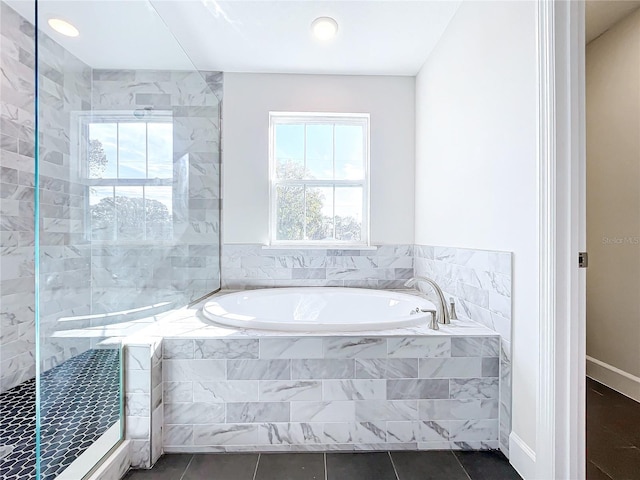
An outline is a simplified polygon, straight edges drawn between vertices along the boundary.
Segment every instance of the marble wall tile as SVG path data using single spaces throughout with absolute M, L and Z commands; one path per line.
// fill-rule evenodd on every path
M 339 338 L 327 337 L 323 339 L 324 358 L 378 358 L 386 356 L 387 350 L 387 342 L 386 338 L 380 337 L 363 338 L 353 337 Z
M 386 380 L 361 379 L 356 380 L 322 380 L 322 399 L 326 401 L 345 400 L 383 400 L 387 398 L 386 385 Z
M 433 400 L 422 400 L 418 401 L 419 419 L 446 420 L 462 420 L 485 419 L 498 419 L 498 401 L 494 399 L 480 400 L 482 399 L 437 399 Z
M 219 403 L 212 403 L 193 402 L 189 403 L 167 403 L 164 407 L 165 424 L 203 424 L 224 423 L 225 419 L 225 404 Z
M 193 402 L 215 402 L 219 403 L 240 402 L 257 402 L 259 399 L 259 385 L 257 381 L 217 381 L 213 382 L 193 382 Z
M 345 379 L 354 378 L 355 374 L 355 361 L 352 359 L 295 359 L 291 361 L 291 375 L 292 379 Z
M 355 402 L 345 401 L 332 401 L 310 402 L 291 402 L 291 421 L 298 422 L 353 422 L 355 419 Z
M 164 392 L 163 393 L 164 401 L 168 403 L 191 402 L 194 400 L 193 395 L 193 382 L 181 382 L 167 381 L 163 383 Z
M 412 420 L 417 420 L 418 414 L 417 401 L 413 400 L 372 400 L 368 401 L 355 401 L 355 416 L 357 421 L 389 421 Z
M 199 381 L 222 380 L 226 378 L 227 361 L 221 360 L 197 359 L 199 360 L 165 360 L 163 363 L 163 373 L 165 381 Z
M 128 393 L 125 397 L 125 413 L 127 416 L 144 417 L 150 417 L 151 413 L 150 409 L 151 401 L 149 394 L 135 393 Z
M 469 377 L 478 377 L 483 376 L 483 363 L 484 359 L 480 357 L 461 357 L 457 358 L 423 358 L 419 359 L 419 378 L 449 378 L 456 377 L 460 378 Z
M 125 434 L 128 439 L 149 440 L 150 436 L 150 416 L 143 417 L 139 416 L 127 416 L 125 419 Z
M 259 425 L 255 424 L 220 424 L 218 425 L 194 425 L 193 430 L 193 439 L 195 445 L 258 445 L 258 429 Z
M 300 359 L 323 358 L 323 339 L 319 338 L 305 338 L 300 337 L 296 338 L 260 338 L 260 358 L 265 359 Z
M 323 389 L 322 382 L 318 381 L 290 380 L 281 381 L 279 380 L 267 380 L 259 382 L 259 401 L 319 401 L 323 399 Z
M 323 423 L 265 423 L 258 426 L 258 441 L 261 444 L 278 445 L 299 445 L 324 443 Z
M 226 403 L 226 417 L 227 423 L 247 423 L 270 422 L 285 422 L 289 420 L 290 414 L 290 403 L 286 402 L 242 402 L 238 403 Z
M 451 421 L 438 421 L 430 420 L 428 421 L 423 421 L 418 423 L 417 433 L 418 441 L 421 442 L 440 442 L 450 440 Z
M 257 359 L 259 356 L 259 343 L 258 339 L 200 339 L 195 341 L 195 358 L 210 359 Z M 269 357 L 260 357 L 264 359 Z
M 451 356 L 451 345 L 452 339 L 448 337 L 412 337 L 408 338 L 388 338 L 388 356 L 391 358 L 410 358 L 433 357 L 447 357 Z
M 482 360 L 482 370 L 481 375 L 484 377 L 499 377 L 499 371 L 500 359 L 497 357 L 483 357 Z
M 498 419 L 486 419 L 484 420 L 450 421 L 450 440 L 457 442 L 461 441 L 466 442 L 484 442 L 495 441 L 498 434 Z
M 188 339 L 168 339 L 164 341 L 163 348 L 163 359 L 194 359 L 194 340 Z
M 414 274 L 430 277 L 438 281 L 447 297 L 452 297 L 455 301 L 459 317 L 473 320 L 497 332 L 501 338 L 501 348 L 492 348 L 491 353 L 481 353 L 491 357 L 502 357 L 499 351 L 504 344 L 511 345 L 512 284 L 512 254 L 508 252 L 499 252 L 416 245 L 414 249 Z M 501 436 L 503 440 L 500 445 L 501 450 L 508 456 L 508 436 L 511 430 L 511 407 L 510 401 L 501 406 L 500 423 Z M 501 396 L 510 396 L 511 383 L 510 358 L 500 362 L 507 374 L 500 379 Z M 465 352 L 458 349 L 461 345 L 456 345 L 456 350 L 451 356 L 479 356 L 478 349 L 472 355 L 471 344 L 475 341 L 469 341 Z M 495 360 L 486 361 L 483 375 L 495 376 Z M 460 443 L 469 446 L 472 442 L 452 442 L 452 446 L 458 448 Z
M 421 437 L 418 431 L 419 426 L 418 422 L 412 421 L 390 421 L 386 422 L 387 434 L 387 441 L 391 443 L 413 443 L 419 441 L 416 439 Z
M 381 359 L 356 359 L 355 366 L 355 377 L 364 379 L 368 378 L 377 379 L 418 378 L 418 363 L 419 359 L 415 358 L 383 358 Z M 388 339 L 390 342 L 392 339 Z
M 449 398 L 449 379 L 409 379 L 387 380 L 387 398 L 396 400 L 407 399 L 420 399 Z
M 194 425 L 173 425 L 165 424 L 163 431 L 163 441 L 164 445 L 193 445 L 193 435 Z
M 500 342 L 498 337 L 452 337 L 451 357 L 479 357 L 483 356 L 490 357 L 498 357 L 500 353 L 499 346 Z
M 499 382 L 497 378 L 471 378 L 469 379 L 450 379 L 450 394 L 451 398 L 459 399 L 470 398 L 481 398 L 494 399 L 499 398 Z
M 150 437 L 151 447 L 151 465 L 155 464 L 161 456 L 163 452 L 163 439 L 164 417 L 164 405 L 160 404 L 152 413 L 151 424 L 151 433 Z
M 150 448 L 150 442 L 147 440 L 132 440 L 129 442 L 131 461 L 131 468 L 144 468 L 146 469 L 151 467 Z
M 291 379 L 291 360 L 277 359 L 279 360 L 227 360 L 227 378 L 231 380 L 287 380 Z
M 402 288 L 403 280 L 413 276 L 413 245 L 393 245 L 377 246 L 376 250 L 304 249 L 264 249 L 258 244 L 224 244 L 222 252 L 222 268 L 223 288 L 234 289 L 242 289 L 269 286 L 345 286 L 365 288 Z

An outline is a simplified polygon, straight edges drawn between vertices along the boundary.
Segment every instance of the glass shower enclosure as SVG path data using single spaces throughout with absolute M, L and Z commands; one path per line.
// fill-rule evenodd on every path
M 133 392 L 124 412 L 123 342 L 126 338 L 156 321 L 166 312 L 188 304 L 220 288 L 220 105 L 222 97 L 222 73 L 198 71 L 150 2 L 145 0 L 123 1 L 2 0 L 3 67 L 23 96 L 2 98 L 4 117 L 15 111 L 14 123 L 23 122 L 23 129 L 13 135 L 19 148 L 14 156 L 2 155 L 3 185 L 10 170 L 16 173 L 1 199 L 14 201 L 21 222 L 5 222 L 16 230 L 3 236 L 3 249 L 10 238 L 25 245 L 19 252 L 27 263 L 32 258 L 30 276 L 24 275 L 12 290 L 6 288 L 8 278 L 2 270 L 2 313 L 31 312 L 32 322 L 25 320 L 23 328 L 32 330 L 8 351 L 16 358 L 32 358 L 32 367 L 25 365 L 9 382 L 4 379 L 0 402 L 4 419 L 25 414 L 14 407 L 20 403 L 34 409 L 35 425 L 25 425 L 24 433 L 0 426 L 1 471 L 3 480 L 25 479 L 84 478 L 125 436 L 152 435 L 126 426 L 126 415 L 145 416 L 154 406 L 151 392 Z M 11 458 L 29 458 L 24 469 Z M 15 48 L 5 50 L 7 37 Z

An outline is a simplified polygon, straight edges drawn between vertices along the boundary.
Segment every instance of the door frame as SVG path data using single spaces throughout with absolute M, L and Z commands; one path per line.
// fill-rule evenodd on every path
M 540 319 L 539 338 L 540 352 L 537 409 L 537 433 L 535 459 L 535 473 L 531 472 L 528 476 L 541 479 L 585 479 L 585 435 L 586 415 L 585 394 L 586 356 L 586 271 L 578 268 L 578 252 L 586 249 L 586 214 L 585 79 L 585 7 L 583 1 L 539 0 L 537 4 L 538 92 L 538 178 L 540 285 Z

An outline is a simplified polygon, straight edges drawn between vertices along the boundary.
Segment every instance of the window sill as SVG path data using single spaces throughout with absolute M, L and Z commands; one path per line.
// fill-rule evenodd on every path
M 317 244 L 279 244 L 275 245 L 263 245 L 262 250 L 356 250 L 375 251 L 379 248 L 376 246 L 363 245 Z

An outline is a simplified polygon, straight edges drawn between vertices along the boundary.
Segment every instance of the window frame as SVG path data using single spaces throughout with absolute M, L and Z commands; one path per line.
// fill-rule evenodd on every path
M 279 247 L 319 247 L 323 248 L 370 247 L 370 113 L 288 112 L 269 112 L 269 245 Z M 276 125 L 299 125 L 331 124 L 354 125 L 364 126 L 363 151 L 363 180 L 320 180 L 278 179 L 276 169 L 275 141 Z M 337 240 L 336 238 L 329 240 L 277 240 L 277 185 L 301 185 L 315 187 L 361 187 L 363 191 L 362 208 L 361 237 L 358 241 Z M 335 171 L 335 135 L 333 139 L 334 155 L 333 161 Z M 305 149 L 305 164 L 306 168 L 306 147 Z
M 142 187 L 142 198 L 146 200 L 145 187 L 166 186 L 174 188 L 175 180 L 175 171 L 170 178 L 131 178 L 127 177 L 99 178 L 91 178 L 89 171 L 89 124 L 108 123 L 122 124 L 129 123 L 167 123 L 174 124 L 173 112 L 169 110 L 161 110 L 155 111 L 145 110 L 144 117 L 140 118 L 136 115 L 137 110 L 106 110 L 100 111 L 80 112 L 76 113 L 78 129 L 77 145 L 79 169 L 77 170 L 85 190 L 84 199 L 84 221 L 86 226 L 91 224 L 90 190 L 94 187 L 112 187 L 115 195 L 115 187 Z M 145 219 L 145 240 L 139 240 L 118 238 L 117 234 L 112 239 L 93 239 L 91 229 L 84 228 L 85 240 L 97 245 L 173 245 L 175 240 L 146 239 L 146 217 Z M 148 127 L 145 133 L 145 164 L 147 175 L 149 170 Z M 120 152 L 117 147 L 116 170 L 118 172 Z M 115 227 L 114 233 L 118 231 Z

